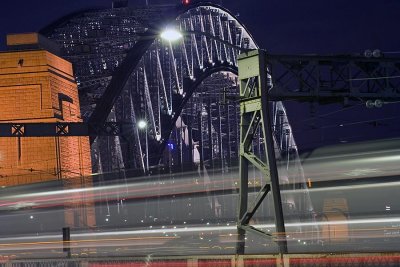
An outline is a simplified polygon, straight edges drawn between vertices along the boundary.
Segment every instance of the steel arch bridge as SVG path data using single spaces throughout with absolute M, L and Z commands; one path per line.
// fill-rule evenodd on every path
M 79 90 L 83 119 L 92 122 L 118 121 L 132 123 L 132 129 L 127 135 L 120 137 L 97 138 L 92 145 L 94 171 L 102 172 L 126 168 L 140 168 L 146 171 L 152 165 L 163 164 L 170 167 L 196 163 L 203 165 L 211 165 L 219 161 L 223 167 L 232 165 L 238 159 L 239 133 L 239 113 L 237 71 L 237 55 L 245 50 L 257 48 L 257 44 L 245 26 L 226 9 L 213 3 L 202 3 L 198 2 L 187 6 L 180 5 L 174 6 L 129 7 L 84 11 L 65 17 L 43 29 L 41 33 L 59 44 L 62 56 L 72 62 Z M 296 165 L 290 176 L 302 180 L 301 168 L 293 156 L 297 150 L 283 105 L 278 102 L 274 106 L 273 116 L 276 148 L 283 166 L 289 167 L 289 162 Z M 184 34 L 184 38 L 177 42 L 172 43 L 160 39 L 159 34 L 164 28 L 171 25 L 180 29 Z M 146 120 L 148 125 L 144 131 L 136 126 L 139 120 Z
M 236 168 L 228 168 L 238 163 L 240 140 L 240 120 L 239 85 L 237 63 L 239 53 L 259 47 L 245 26 L 227 10 L 215 4 L 197 2 L 188 6 L 179 6 L 128 7 L 85 11 L 65 17 L 44 29 L 40 32 L 60 45 L 62 57 L 73 63 L 79 91 L 83 120 L 93 123 L 102 123 L 108 121 L 128 122 L 131 128 L 124 136 L 98 137 L 92 141 L 92 157 L 93 171 L 99 173 L 119 170 L 140 169 L 148 173 L 150 165 L 167 166 L 170 170 L 187 165 L 198 168 L 202 173 L 198 176 L 207 186 L 213 178 L 207 175 L 207 167 L 222 167 L 222 171 L 234 176 Z M 279 182 L 285 189 L 301 189 L 302 193 L 283 197 L 282 204 L 286 218 L 300 220 L 300 216 L 312 216 L 312 204 L 307 191 L 303 171 L 285 108 L 281 102 L 274 102 L 272 106 L 273 138 L 277 163 L 279 167 Z M 253 153 L 264 160 L 266 149 L 262 130 L 259 126 L 253 134 Z M 168 26 L 179 28 L 184 34 L 184 38 L 173 43 L 159 39 L 160 32 Z M 228 210 L 217 196 L 209 196 L 208 201 L 214 217 L 219 218 Z M 263 187 L 269 179 L 254 169 L 251 182 L 254 188 Z M 139 129 L 138 124 L 142 119 L 148 123 L 146 129 Z M 264 206 L 270 213 L 272 201 Z

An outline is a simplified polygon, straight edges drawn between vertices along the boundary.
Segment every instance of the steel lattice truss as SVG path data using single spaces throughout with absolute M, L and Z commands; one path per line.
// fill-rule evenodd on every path
M 240 118 L 237 61 L 239 53 L 258 47 L 244 26 L 224 8 L 211 4 L 197 3 L 189 6 L 130 8 L 122 8 L 83 12 L 67 18 L 48 27 L 41 32 L 58 43 L 62 49 L 62 56 L 73 63 L 80 96 L 82 113 L 85 121 L 90 125 L 108 122 L 125 125 L 122 136 L 97 137 L 92 143 L 92 161 L 95 171 L 100 173 L 120 169 L 135 168 L 147 171 L 151 165 L 163 165 L 168 167 L 199 166 L 202 171 L 206 167 L 228 167 L 236 165 L 239 156 L 240 134 L 239 126 Z M 272 111 L 274 141 L 282 183 L 303 187 L 305 183 L 296 147 L 284 107 L 280 102 L 275 102 Z M 284 211 L 308 211 L 313 210 L 307 194 L 301 199 L 283 198 Z M 184 32 L 184 38 L 173 43 L 159 39 L 160 30 L 172 25 Z M 262 153 L 263 134 L 255 133 L 254 150 Z M 139 129 L 138 124 L 142 119 L 148 123 L 146 129 Z M 264 178 L 257 178 L 261 184 Z
M 274 86 L 270 92 L 271 99 L 280 100 L 295 99 L 301 101 L 312 101 L 316 99 L 326 103 L 333 102 L 339 102 L 344 99 L 381 100 L 398 100 L 400 96 L 400 67 L 399 58 L 375 57 L 370 57 L 354 55 L 340 56 L 296 55 L 268 55 L 267 60 L 268 69 L 273 81 Z
M 122 8 L 83 12 L 48 27 L 42 32 L 61 45 L 63 57 L 72 62 L 79 87 L 82 113 L 85 120 L 131 122 L 135 126 L 138 120 L 145 119 L 148 124 L 145 134 L 134 126 L 129 136 L 98 139 L 93 148 L 107 144 L 109 151 L 100 155 L 118 154 L 119 162 L 111 163 L 120 167 L 122 163 L 128 167 L 146 168 L 146 163 L 142 156 L 147 154 L 150 165 L 157 164 L 168 141 L 175 151 L 169 164 L 181 164 L 185 162 L 201 161 L 228 156 L 233 158 L 237 157 L 237 124 L 238 104 L 228 98 L 237 94 L 236 74 L 237 70 L 236 63 L 237 55 L 245 48 L 256 48 L 254 41 L 244 27 L 228 11 L 213 5 L 197 4 L 189 8 L 171 7 Z M 159 39 L 157 32 L 170 23 L 187 33 L 182 40 L 174 44 Z M 101 162 L 111 162 L 108 158 Z
M 239 140 L 239 114 L 237 68 L 237 55 L 244 50 L 257 48 L 255 42 L 244 26 L 226 10 L 216 5 L 198 3 L 188 7 L 169 7 L 121 8 L 83 12 L 67 18 L 48 27 L 42 32 L 62 46 L 62 56 L 73 63 L 80 95 L 82 113 L 85 121 L 100 123 L 106 121 L 126 123 L 132 126 L 131 132 L 124 130 L 124 136 L 97 138 L 92 147 L 94 158 L 93 162 L 99 171 L 110 171 L 118 168 L 141 168 L 146 170 L 149 165 L 160 164 L 181 166 L 187 164 L 199 163 L 207 166 L 220 164 L 224 167 L 237 163 Z M 278 102 L 274 107 L 276 142 L 285 169 L 289 169 L 289 159 L 294 163 L 292 154 L 297 152 L 283 106 Z M 173 25 L 185 33 L 183 39 L 175 43 L 164 41 L 157 37 L 159 33 L 166 25 Z M 138 120 L 146 120 L 148 125 L 145 131 L 136 127 Z

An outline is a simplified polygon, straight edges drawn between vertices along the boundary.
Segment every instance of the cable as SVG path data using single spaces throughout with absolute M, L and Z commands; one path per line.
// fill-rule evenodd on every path
M 297 121 L 293 124 L 292 122 L 291 125 L 295 125 L 309 121 L 314 120 L 328 116 L 334 114 L 345 111 L 352 109 L 356 107 L 362 106 L 365 104 L 363 103 L 359 103 L 361 104 L 354 105 L 350 107 L 346 107 L 342 108 L 342 109 L 327 113 L 323 114 L 313 118 L 306 119 L 301 121 Z
M 400 51 L 388 51 L 386 52 L 382 51 L 383 54 L 400 54 Z
M 400 101 L 395 101 L 391 102 L 382 102 L 385 104 L 393 104 L 400 103 Z
M 363 78 L 359 78 L 349 79 L 346 81 L 359 81 L 372 80 L 387 79 L 391 79 L 400 78 L 400 75 L 396 75 L 398 76 L 383 76 L 377 77 Z
M 390 120 L 400 118 L 400 116 L 395 116 L 393 117 L 388 117 L 379 119 L 375 119 L 362 121 L 353 122 L 341 124 L 340 125 L 336 124 L 329 125 L 325 126 L 318 127 L 318 129 L 311 129 L 307 131 L 312 131 L 325 129 L 341 127 L 357 125 L 357 124 L 361 124 L 374 122 L 381 121 Z M 304 132 L 304 131 L 305 130 L 301 131 Z

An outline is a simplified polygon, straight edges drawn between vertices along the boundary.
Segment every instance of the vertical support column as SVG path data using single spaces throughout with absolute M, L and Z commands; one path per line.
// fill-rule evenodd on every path
M 275 148 L 273 136 L 272 125 L 270 110 L 270 103 L 268 93 L 272 86 L 272 82 L 268 80 L 266 62 L 266 52 L 261 49 L 260 64 L 261 68 L 260 75 L 261 85 L 260 87 L 261 91 L 262 121 L 264 140 L 266 144 L 266 149 L 270 175 L 271 190 L 273 201 L 275 220 L 275 225 L 277 233 L 278 243 L 281 253 L 287 253 L 286 231 L 285 230 L 283 212 L 281 196 L 280 192 L 279 179 L 275 155 Z
M 225 158 L 224 157 L 222 134 L 221 115 L 221 106 L 222 105 L 218 104 L 218 118 L 217 116 L 218 124 L 218 140 L 219 148 L 218 148 L 220 156 L 221 166 L 220 166 L 223 170 L 225 166 L 224 163 Z
M 209 149 L 208 153 L 209 152 L 210 167 L 212 170 L 214 166 L 213 161 L 213 148 L 212 131 L 212 117 L 211 110 L 212 112 L 211 106 L 211 102 L 212 101 L 208 100 L 207 108 L 207 112 L 208 116 L 207 115 L 208 122 L 207 120 L 208 126 L 209 143 L 208 141 Z
M 187 126 L 188 134 L 188 156 L 188 160 L 190 165 L 190 169 L 192 169 L 193 165 L 193 148 L 194 150 L 193 143 L 192 126 L 194 122 L 192 120 L 193 116 L 194 118 L 193 102 L 193 98 L 190 98 L 190 116 L 188 116 L 188 122 Z
M 190 168 L 194 167 L 193 166 L 193 141 L 192 130 L 191 123 L 190 121 L 187 127 L 188 133 L 188 146 L 189 150 L 188 157 L 188 161 L 190 165 Z
M 199 146 L 200 162 L 200 169 L 203 170 L 204 164 L 204 144 L 203 140 L 202 125 L 202 111 L 201 109 L 198 113 L 198 129 L 200 138 L 199 142 Z
M 68 227 L 64 227 L 63 229 L 62 227 L 63 241 L 63 252 L 66 252 L 67 256 L 67 258 L 71 258 L 71 254 L 70 239 L 70 228 Z
M 272 132 L 268 94 L 271 84 L 268 79 L 266 61 L 266 52 L 262 50 L 256 50 L 241 55 L 238 60 L 239 68 L 240 92 L 240 131 L 239 164 L 240 183 L 239 194 L 238 232 L 239 236 L 237 251 L 238 254 L 243 254 L 245 240 L 244 235 L 244 231 L 250 231 L 267 237 L 271 237 L 270 235 L 249 225 L 251 219 L 265 198 L 269 191 L 271 191 L 273 203 L 275 222 L 275 226 L 277 235 L 276 239 L 281 253 L 287 253 L 287 247 L 282 205 L 279 184 L 279 180 L 275 156 L 275 146 Z M 266 180 L 265 184 L 258 193 L 249 210 L 248 207 L 248 174 L 249 164 L 254 165 L 265 176 Z M 258 132 L 262 132 L 264 138 L 262 144 L 264 148 L 265 155 L 261 156 L 254 153 L 254 138 Z
M 183 160 L 184 136 L 184 131 L 182 123 L 182 117 L 180 117 L 180 124 L 178 129 L 177 127 L 177 132 L 178 138 L 177 138 L 179 150 L 178 161 L 180 168 L 181 173 L 183 170 Z
M 226 146 L 227 150 L 227 161 L 229 168 L 231 165 L 231 136 L 230 132 L 231 130 L 231 126 L 229 122 L 230 116 L 229 108 L 229 104 L 228 102 L 225 106 L 226 112 L 225 110 L 226 116 L 225 114 L 226 119 L 227 131 L 227 136 L 226 140 L 227 140 Z M 236 117 L 236 114 L 235 115 Z
M 145 146 L 146 158 L 146 174 L 150 173 L 149 172 L 149 151 L 148 134 L 148 129 L 147 127 L 149 126 L 146 126 L 145 129 L 145 144 L 146 148 Z

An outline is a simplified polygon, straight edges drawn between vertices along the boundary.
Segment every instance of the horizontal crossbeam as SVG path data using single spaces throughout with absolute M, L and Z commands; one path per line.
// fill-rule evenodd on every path
M 121 135 L 132 127 L 132 123 L 109 122 L 101 123 L 70 122 L 61 122 L 57 123 L 0 123 L 0 137 L 41 137 L 64 136 L 114 136 Z
M 375 58 L 370 58 L 359 56 L 346 55 L 341 56 L 297 55 L 267 55 L 266 59 L 266 63 L 268 71 L 272 80 L 273 87 L 269 92 L 269 96 L 271 100 L 275 101 L 292 99 L 302 101 L 318 100 L 324 102 L 335 102 L 343 100 L 344 98 L 353 99 L 365 99 L 400 100 L 400 58 L 387 58 L 383 57 Z

